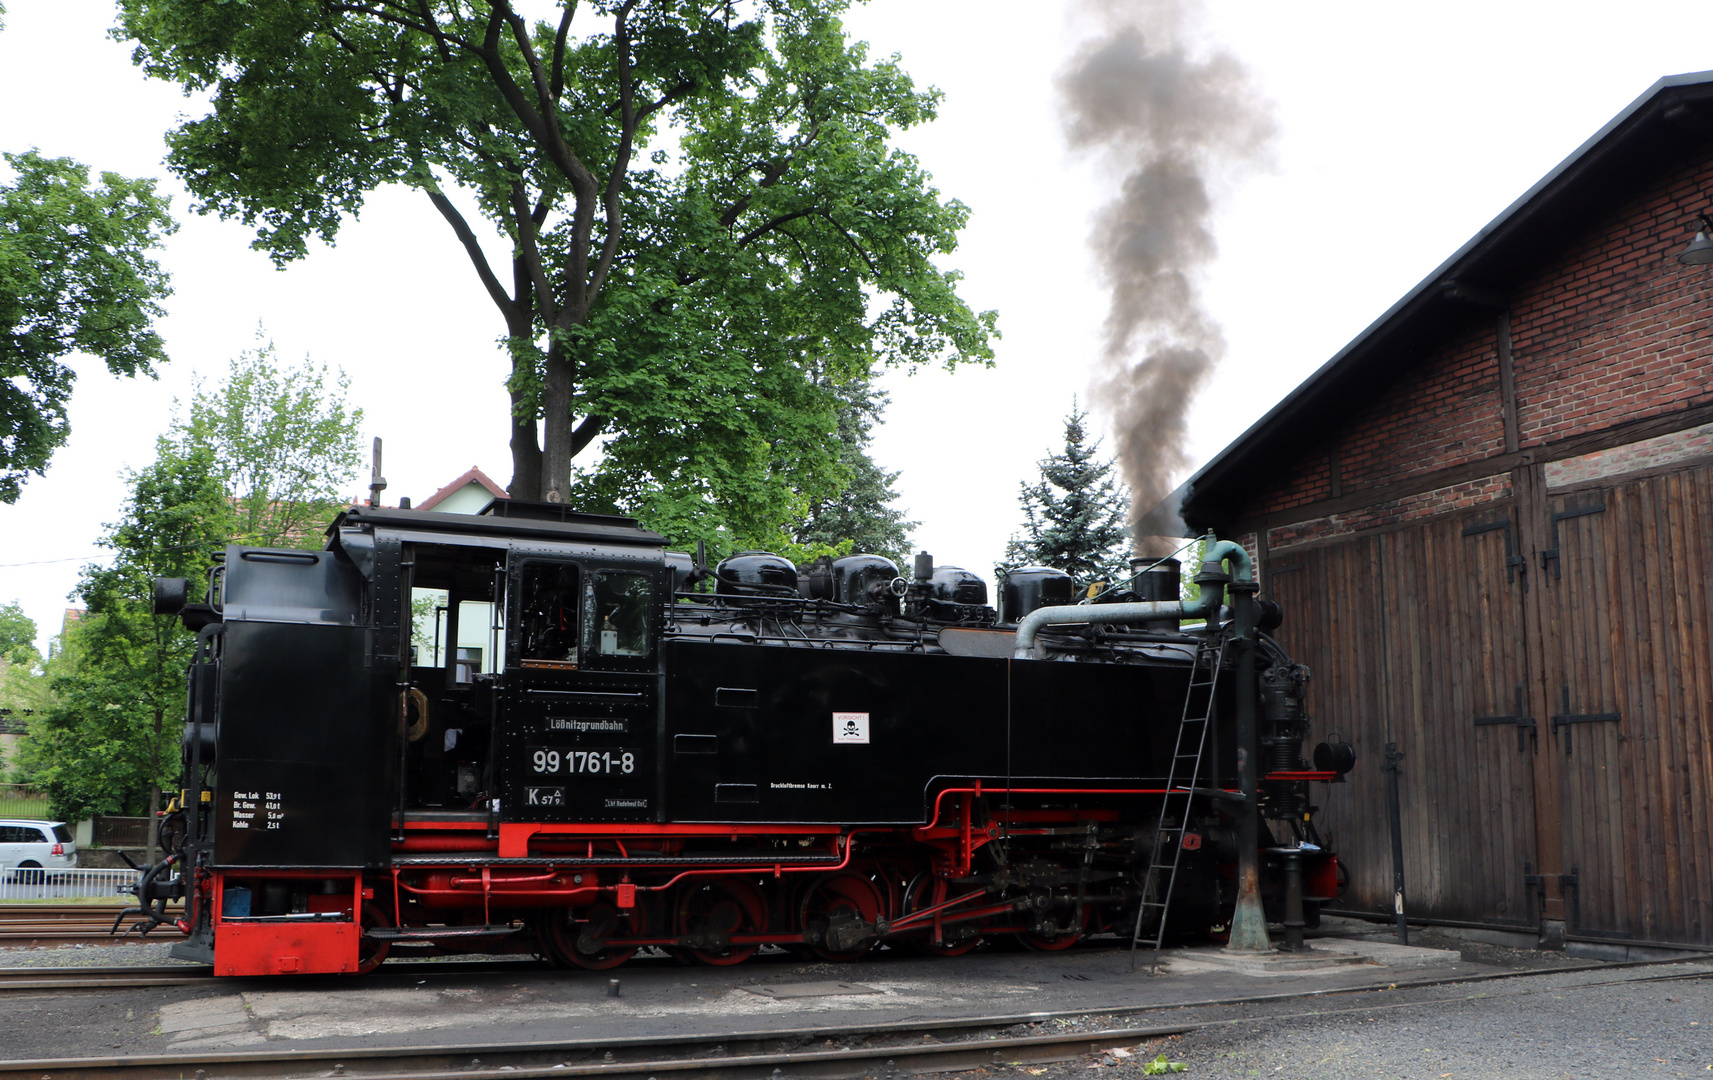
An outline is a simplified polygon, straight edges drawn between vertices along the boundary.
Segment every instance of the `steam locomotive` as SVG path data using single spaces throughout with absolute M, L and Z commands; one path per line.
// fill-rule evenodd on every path
M 177 928 L 173 956 L 210 963 L 218 976 L 369 972 L 391 953 L 531 952 L 562 968 L 610 969 L 649 947 L 715 966 L 740 962 L 767 945 L 847 961 L 885 944 L 953 956 L 994 938 L 1055 950 L 1103 932 L 1148 939 L 1222 931 L 1238 898 L 1239 844 L 1250 844 L 1269 917 L 1306 922 L 1337 889 L 1338 861 L 1313 828 L 1310 783 L 1337 780 L 1350 761 L 1324 744 L 1318 770 L 1303 763 L 1305 672 L 1271 641 L 1241 547 L 1217 543 L 1197 576 L 1200 598 L 1180 603 L 1177 562 L 1147 566 L 1125 587 L 1077 604 L 1068 575 L 1035 566 L 1005 576 L 997 612 L 980 577 L 919 555 L 907 578 L 882 556 L 854 555 L 799 567 L 768 553 L 739 553 L 710 568 L 629 519 L 576 512 L 557 504 L 498 499 L 477 516 L 355 506 L 335 518 L 322 551 L 228 547 L 198 599 L 183 578 L 155 582 L 155 609 L 193 629 L 182 788 L 160 821 L 165 860 L 144 870 L 136 926 Z M 1266 770 L 1243 790 L 1244 761 Z

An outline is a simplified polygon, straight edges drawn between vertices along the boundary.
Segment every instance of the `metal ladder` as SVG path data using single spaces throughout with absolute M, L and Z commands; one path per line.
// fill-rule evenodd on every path
M 1225 637 L 1216 631 L 1198 641 L 1166 787 L 1161 806 L 1150 863 L 1142 882 L 1143 889 L 1131 942 L 1131 971 L 1136 969 L 1136 949 L 1142 941 L 1142 928 L 1150 912 L 1158 912 L 1159 918 L 1152 945 L 1151 975 L 1157 967 L 1190 809 L 1201 778 L 1200 770 L 1215 712 L 1216 687 L 1225 655 Z M 1174 806 L 1181 807 L 1172 826 Z M 1187 772 L 1188 785 L 1179 783 Z M 1198 710 L 1198 691 L 1203 696 Z

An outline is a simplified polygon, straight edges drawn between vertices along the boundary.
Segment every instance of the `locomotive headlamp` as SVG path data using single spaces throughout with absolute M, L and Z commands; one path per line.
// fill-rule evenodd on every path
M 1713 263 L 1713 219 L 1703 213 L 1698 219 L 1697 231 L 1686 249 L 1678 257 L 1679 262 L 1686 265 L 1704 265 Z
M 189 589 L 188 580 L 184 578 L 155 578 L 152 583 L 152 613 L 158 615 L 177 615 L 183 610 L 188 601 Z

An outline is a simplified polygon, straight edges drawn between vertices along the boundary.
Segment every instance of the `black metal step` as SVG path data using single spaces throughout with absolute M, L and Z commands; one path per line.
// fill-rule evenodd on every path
M 519 932 L 521 928 L 507 925 L 487 925 L 481 926 L 447 927 L 377 927 L 365 929 L 363 937 L 379 941 L 399 941 L 457 939 L 503 937 Z

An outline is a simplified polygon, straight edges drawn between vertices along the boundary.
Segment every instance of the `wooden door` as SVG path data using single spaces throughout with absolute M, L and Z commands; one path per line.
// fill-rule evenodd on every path
M 1311 745 L 1335 732 L 1353 744 L 1359 763 L 1342 784 L 1316 785 L 1310 797 L 1320 805 L 1319 827 L 1350 874 L 1349 888 L 1341 906 L 1359 910 L 1390 911 L 1392 906 L 1391 855 L 1384 808 L 1386 781 L 1380 766 L 1391 734 L 1381 702 L 1380 681 L 1372 675 L 1382 658 L 1380 596 L 1374 585 L 1380 578 L 1378 541 L 1362 538 L 1295 551 L 1277 551 L 1262 570 L 1265 593 L 1284 607 L 1284 623 L 1274 635 L 1293 657 L 1311 669 L 1308 703 Z
M 1386 744 L 1402 750 L 1400 785 L 1408 911 L 1417 916 L 1509 927 L 1537 925 L 1534 893 L 1524 876 L 1532 871 L 1535 831 L 1531 760 L 1537 750 L 1529 728 L 1518 725 L 1518 695 L 1528 683 L 1519 541 L 1509 505 L 1477 515 L 1448 515 L 1392 531 L 1272 553 L 1263 576 L 1266 592 L 1285 607 L 1285 622 L 1276 635 L 1289 652 L 1313 671 L 1308 705 L 1316 741 L 1336 731 L 1357 749 L 1358 762 L 1347 783 L 1320 788 L 1321 826 L 1351 875 L 1345 908 L 1389 913 L 1393 904 L 1392 854 L 1387 822 Z
M 1549 495 L 1539 597 L 1544 654 L 1538 700 L 1545 705 L 1543 752 L 1551 752 L 1559 791 L 1566 932 L 1571 938 L 1713 945 L 1713 691 L 1710 587 L 1713 571 L 1708 526 L 1713 519 L 1713 469 L 1702 467 L 1627 481 L 1599 489 Z
M 1534 872 L 1535 823 L 1532 757 L 1537 747 L 1525 708 L 1528 665 L 1523 600 L 1527 584 L 1512 507 L 1507 504 L 1471 514 L 1438 517 L 1383 535 L 1386 655 L 1384 703 L 1403 757 L 1400 778 L 1405 837 L 1407 902 L 1412 912 L 1445 920 L 1532 928 L 1538 924 L 1535 893 L 1527 878 Z

